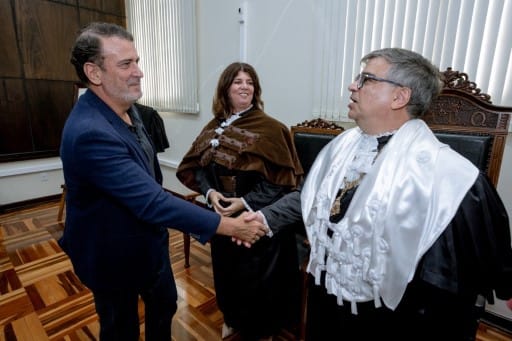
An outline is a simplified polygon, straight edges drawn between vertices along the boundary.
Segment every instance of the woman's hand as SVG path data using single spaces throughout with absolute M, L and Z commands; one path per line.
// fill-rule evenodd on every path
M 239 198 L 231 198 L 225 197 L 219 192 L 215 191 L 211 191 L 208 198 L 212 206 L 216 212 L 224 216 L 231 216 L 240 211 L 244 210 L 245 208 L 243 201 Z

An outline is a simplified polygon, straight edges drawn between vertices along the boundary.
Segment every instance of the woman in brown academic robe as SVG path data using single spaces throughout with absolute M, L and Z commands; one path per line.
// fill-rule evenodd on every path
M 237 62 L 230 65 L 225 69 L 219 79 L 212 106 L 214 117 L 202 130 L 183 159 L 177 171 L 177 177 L 187 187 L 204 195 L 209 206 L 222 215 L 235 216 L 246 210 L 255 211 L 275 201 L 295 188 L 301 180 L 302 170 L 288 128 L 264 112 L 260 86 L 257 74 L 251 65 Z M 265 236 L 250 248 L 241 247 L 227 238 L 215 236 L 211 241 L 211 250 L 217 303 L 224 316 L 223 337 L 239 331 L 244 340 L 268 340 L 282 328 L 294 323 L 297 317 L 299 270 L 297 260 L 295 234 L 291 227 L 271 236 Z

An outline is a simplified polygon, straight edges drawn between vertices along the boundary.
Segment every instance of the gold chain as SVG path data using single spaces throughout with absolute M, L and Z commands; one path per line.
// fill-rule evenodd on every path
M 347 192 L 357 186 L 360 182 L 362 178 L 362 176 L 359 177 L 359 178 L 353 181 L 351 181 L 347 182 L 345 178 L 344 182 L 344 186 L 340 193 L 337 196 L 332 206 L 330 212 L 331 217 L 340 213 L 341 199 L 345 196 L 346 192 Z

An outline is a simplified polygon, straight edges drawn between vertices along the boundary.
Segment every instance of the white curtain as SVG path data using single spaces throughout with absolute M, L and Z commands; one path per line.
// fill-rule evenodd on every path
M 153 107 L 159 111 L 166 111 L 188 113 L 198 113 L 199 109 L 197 88 L 196 27 L 196 7 L 195 0 L 125 0 L 128 30 L 133 34 L 140 59 L 140 66 L 145 75 L 142 80 L 143 96 L 140 102 Z
M 373 50 L 386 47 L 400 47 L 409 49 L 420 53 L 429 59 L 443 71 L 448 67 L 467 73 L 470 80 L 475 82 L 482 92 L 490 94 L 494 105 L 512 106 L 512 12 L 512 0 L 315 0 L 317 39 L 315 70 L 314 116 L 337 121 L 347 121 L 347 108 L 350 94 L 347 88 L 360 69 L 359 61 L 365 54 Z

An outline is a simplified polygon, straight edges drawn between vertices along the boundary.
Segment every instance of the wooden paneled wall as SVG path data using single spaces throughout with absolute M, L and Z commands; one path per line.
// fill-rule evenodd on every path
M 62 128 L 72 105 L 75 94 L 75 84 L 78 80 L 73 67 L 69 61 L 71 48 L 78 30 L 90 21 L 102 21 L 113 22 L 126 27 L 125 5 L 123 0 L 0 0 L 0 55 L 2 60 L 0 64 L 0 162 L 23 160 L 54 156 L 58 155 Z

